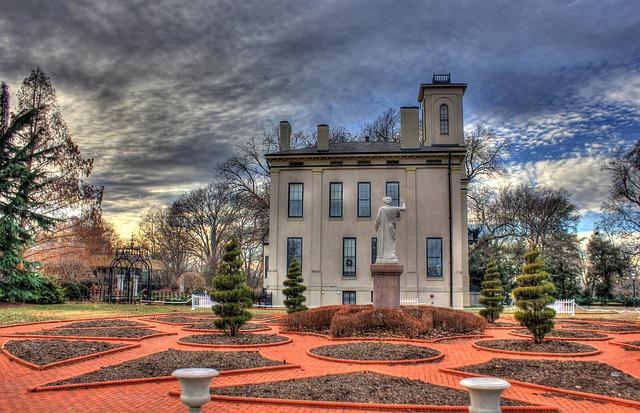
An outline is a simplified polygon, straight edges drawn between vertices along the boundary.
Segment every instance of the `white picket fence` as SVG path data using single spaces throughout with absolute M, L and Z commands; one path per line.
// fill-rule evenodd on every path
M 419 301 L 418 298 L 401 298 L 400 301 L 400 305 L 403 306 L 415 306 L 419 305 Z
M 575 299 L 560 299 L 562 300 L 557 300 L 553 303 L 547 306 L 556 311 L 556 314 L 562 315 L 566 315 L 575 316 L 575 312 L 576 306 Z
M 204 308 L 211 309 L 216 303 L 211 299 L 209 295 L 205 294 L 192 294 L 192 300 L 191 298 L 192 306 L 192 310 L 194 310 L 198 308 Z

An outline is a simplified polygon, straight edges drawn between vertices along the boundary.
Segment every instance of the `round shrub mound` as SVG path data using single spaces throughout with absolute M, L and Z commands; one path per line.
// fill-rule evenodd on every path
M 282 322 L 284 330 L 302 332 L 311 332 L 331 335 L 333 337 L 369 337 L 373 336 L 386 337 L 402 337 L 413 338 L 472 334 L 482 332 L 486 325 L 486 320 L 476 315 L 453 309 L 428 306 L 417 306 L 403 307 L 399 309 L 375 309 L 371 306 L 357 306 L 337 305 L 322 307 L 288 315 Z

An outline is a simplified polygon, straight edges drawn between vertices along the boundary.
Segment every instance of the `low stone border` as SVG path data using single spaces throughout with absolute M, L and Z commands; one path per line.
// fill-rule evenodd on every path
M 132 344 L 124 346 L 82 356 L 75 357 L 55 362 L 42 365 L 35 364 L 20 358 L 12 354 L 6 349 L 4 343 L 0 349 L 0 351 L 3 353 L 11 360 L 26 367 L 36 370 L 43 370 L 87 360 L 118 352 L 140 347 L 142 344 Z M 90 340 L 94 342 L 98 340 Z M 84 341 L 83 339 L 78 341 Z
M 449 406 L 427 405 L 400 404 L 361 403 L 343 402 L 321 401 L 278 399 L 271 399 L 251 397 L 212 395 L 211 400 L 225 402 L 239 402 L 259 404 L 278 405 L 305 407 L 337 408 L 346 409 L 380 410 L 385 411 L 415 411 L 438 412 L 468 412 L 468 406 Z M 501 406 L 502 412 L 519 412 L 521 413 L 546 412 L 550 413 L 559 412 L 558 408 L 550 406 Z M 178 391 L 169 393 L 174 396 L 179 395 Z
M 103 387 L 115 385 L 119 385 L 136 384 L 152 382 L 159 382 L 177 380 L 174 376 L 160 376 L 158 377 L 150 377 L 131 379 L 106 381 L 85 383 L 80 383 L 66 384 L 51 386 L 42 385 L 34 387 L 28 389 L 29 392 L 38 392 L 87 388 Z M 247 369 L 243 369 L 223 371 L 218 372 L 220 376 L 254 373 L 259 373 L 268 371 L 300 368 L 300 366 L 295 364 L 286 364 L 284 365 L 271 366 Z
M 177 341 L 178 344 L 188 346 L 210 348 L 236 348 L 240 349 L 253 348 L 269 347 L 274 346 L 284 345 L 292 342 L 292 339 L 288 337 L 284 337 L 288 339 L 280 342 L 257 344 L 246 344 L 242 345 L 224 344 L 206 344 L 198 343 L 184 342 L 180 337 Z
M 638 330 L 634 331 L 616 331 L 604 330 L 600 330 L 585 328 L 574 328 L 562 327 L 561 325 L 561 329 L 568 330 L 584 331 L 600 333 L 605 334 L 640 334 L 640 327 Z
M 475 342 L 471 344 L 476 349 L 490 352 L 506 354 L 517 355 L 531 356 L 544 357 L 584 357 L 596 355 L 602 352 L 600 349 L 593 351 L 581 353 L 555 353 L 533 352 L 512 351 L 512 350 L 495 349 L 487 347 L 483 347 L 477 344 L 479 342 Z
M 614 337 L 601 337 L 583 338 L 561 337 L 555 337 L 547 335 L 545 337 L 545 341 L 605 341 L 610 340 Z M 527 338 L 531 339 L 532 336 L 523 334 L 519 334 L 515 332 L 509 332 L 510 335 L 517 337 L 523 338 Z M 578 330 L 576 329 L 570 329 L 572 330 Z M 591 332 L 596 332 L 595 330 Z
M 603 400 L 616 404 L 636 408 L 640 408 L 640 402 L 617 398 L 604 395 L 600 395 L 593 393 L 582 392 L 578 391 L 546 386 L 512 379 L 506 379 L 513 385 L 517 385 L 529 388 L 537 389 L 554 392 L 590 399 Z M 440 367 L 438 370 L 445 373 L 463 377 L 486 377 L 486 376 L 479 374 L 461 371 L 454 368 L 448 368 Z
M 432 343 L 436 343 L 444 341 L 462 339 L 494 338 L 492 336 L 483 334 L 442 337 L 430 340 L 418 339 L 403 338 L 399 337 L 397 338 L 359 337 L 340 337 L 336 338 L 326 335 L 318 333 L 310 332 L 284 331 L 280 330 L 277 334 L 309 335 L 324 338 L 328 340 L 337 342 L 344 341 L 368 341 L 391 342 L 421 343 L 425 344 Z
M 103 337 L 81 336 L 67 336 L 45 335 L 28 335 L 22 334 L 18 335 L 12 334 L 6 334 L 0 335 L 0 337 L 18 338 L 41 339 L 60 339 L 67 340 L 72 339 L 72 340 L 95 341 L 134 341 L 138 342 L 147 339 L 164 336 L 176 335 L 179 333 L 171 332 L 162 332 L 154 334 L 141 337 L 131 338 L 133 337 Z
M 640 346 L 635 345 L 623 342 L 610 342 L 610 344 L 625 348 L 629 348 L 640 351 Z
M 203 329 L 195 328 L 184 327 L 180 328 L 184 331 L 191 332 L 200 332 L 219 333 L 223 332 L 223 330 L 215 329 Z M 249 329 L 242 329 L 238 330 L 239 332 L 244 333 L 262 332 L 271 330 L 271 327 L 259 327 L 261 328 Z
M 434 349 L 440 353 L 438 355 L 426 358 L 416 359 L 390 360 L 362 360 L 344 359 L 340 359 L 319 355 L 312 352 L 312 350 L 323 347 L 325 346 L 316 346 L 307 350 L 307 355 L 311 356 L 311 357 L 326 361 L 343 363 L 350 364 L 375 364 L 390 365 L 411 364 L 426 363 L 444 358 L 444 352 Z
M 66 320 L 52 320 L 35 322 L 25 323 L 12 324 L 8 325 L 0 325 L 0 329 L 6 328 L 28 326 L 44 324 L 61 323 L 81 321 L 91 321 L 109 319 L 118 319 L 139 318 L 150 317 L 150 314 L 146 314 L 142 315 L 116 316 L 95 317 L 91 318 L 70 319 Z M 153 316 L 165 316 L 175 314 L 173 313 L 158 313 Z
M 178 323 L 174 323 L 149 319 L 143 319 L 143 321 L 154 323 L 157 323 L 172 326 L 183 326 L 191 324 L 193 324 L 200 320 L 198 320 L 194 318 L 194 320 L 189 322 Z

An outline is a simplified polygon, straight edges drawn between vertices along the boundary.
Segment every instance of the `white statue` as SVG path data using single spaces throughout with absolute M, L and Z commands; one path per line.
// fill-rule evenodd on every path
M 392 198 L 384 196 L 383 201 L 384 205 L 379 208 L 376 219 L 375 226 L 377 233 L 377 254 L 376 263 L 398 263 L 399 260 L 396 254 L 396 236 L 395 232 L 396 222 L 400 220 L 400 211 L 406 211 L 406 206 L 404 200 L 400 200 L 400 207 L 391 206 Z

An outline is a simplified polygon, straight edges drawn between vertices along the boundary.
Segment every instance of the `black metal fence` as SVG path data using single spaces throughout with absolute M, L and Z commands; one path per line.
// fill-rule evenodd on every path
M 255 306 L 272 306 L 273 304 L 273 293 L 269 292 L 262 292 L 262 293 L 255 295 L 254 294 L 253 301 Z
M 138 294 L 134 294 L 133 291 L 110 291 L 108 287 L 104 288 L 94 289 L 91 293 L 91 297 L 92 301 L 108 302 L 113 303 L 125 303 L 132 304 L 148 302 L 158 302 L 166 304 L 189 304 L 189 300 L 191 299 L 191 295 L 181 294 L 179 292 L 167 291 L 151 291 L 150 295 L 145 289 Z

